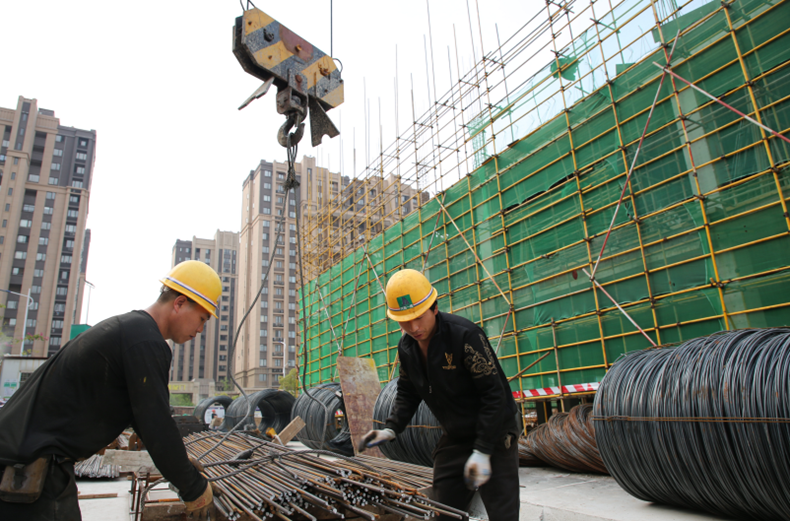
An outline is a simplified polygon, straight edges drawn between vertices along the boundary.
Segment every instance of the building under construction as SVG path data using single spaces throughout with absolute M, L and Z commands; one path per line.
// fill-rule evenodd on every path
M 397 375 L 398 324 L 386 318 L 383 287 L 392 273 L 405 267 L 422 270 L 439 292 L 439 309 L 466 317 L 482 326 L 496 349 L 516 396 L 545 398 L 595 390 L 609 367 L 624 353 L 656 345 L 675 343 L 719 331 L 787 324 L 790 308 L 790 217 L 788 210 L 790 145 L 762 127 L 781 132 L 790 127 L 790 3 L 770 0 L 728 2 L 653 0 L 549 2 L 516 33 L 453 81 L 453 88 L 440 97 L 357 178 L 355 188 L 336 194 L 333 207 L 358 210 L 308 215 L 304 228 L 306 238 L 320 228 L 331 230 L 327 241 L 307 241 L 304 264 L 322 273 L 305 287 L 307 387 L 336 378 L 336 356 L 373 356 L 382 383 Z M 400 211 L 401 194 L 374 190 L 377 183 L 391 175 L 415 190 L 409 197 L 417 211 Z M 710 93 L 764 126 L 755 125 L 704 94 Z

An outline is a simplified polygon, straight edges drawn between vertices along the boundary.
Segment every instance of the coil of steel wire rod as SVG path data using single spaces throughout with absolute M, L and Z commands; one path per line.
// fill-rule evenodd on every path
M 205 419 L 205 415 L 208 408 L 215 404 L 220 405 L 227 411 L 228 408 L 233 401 L 232 397 L 225 395 L 216 395 L 202 400 L 195 408 L 192 415 L 203 423 L 208 423 Z
M 307 391 L 311 394 L 302 393 L 295 401 L 292 412 L 293 417 L 300 416 L 305 423 L 305 427 L 297 434 L 298 440 L 311 449 L 320 449 L 331 450 L 346 455 L 353 455 L 349 428 L 345 418 L 344 406 L 340 383 L 328 382 L 317 385 Z M 337 411 L 343 412 L 343 421 L 341 428 L 337 428 L 335 421 Z
M 577 472 L 586 472 L 607 473 L 606 469 L 597 448 L 594 435 L 594 427 L 591 420 L 592 405 L 579 405 L 574 407 L 567 413 L 558 413 L 552 416 L 547 423 L 542 424 L 528 434 L 525 441 L 526 447 L 533 455 L 549 465 Z
M 548 465 L 537 457 L 528 446 L 525 437 L 521 437 L 518 441 L 519 467 L 540 467 Z
M 406 429 L 393 441 L 379 446 L 382 453 L 390 459 L 429 467 L 433 465 L 432 453 L 442 435 L 442 430 L 438 421 L 423 401 Z M 377 429 L 384 428 L 385 421 L 390 414 L 396 395 L 398 378 L 394 378 L 381 391 L 374 407 L 374 424 Z
M 607 469 L 625 490 L 640 499 L 705 510 L 722 516 L 755 519 L 790 519 L 790 339 L 790 328 L 775 328 L 726 332 L 688 341 L 674 348 L 642 351 L 629 354 L 615 363 L 601 382 L 594 405 L 596 439 Z
M 271 427 L 278 433 L 291 422 L 291 410 L 295 399 L 289 392 L 272 389 L 265 389 L 249 395 L 246 399 L 242 396 L 233 401 L 226 411 L 225 419 L 221 427 L 225 430 L 230 430 L 246 416 L 249 404 L 252 404 L 253 413 L 257 407 L 261 413 L 261 421 L 257 428 L 262 432 Z M 252 412 L 246 419 L 244 424 L 239 429 L 253 429 L 257 427 Z

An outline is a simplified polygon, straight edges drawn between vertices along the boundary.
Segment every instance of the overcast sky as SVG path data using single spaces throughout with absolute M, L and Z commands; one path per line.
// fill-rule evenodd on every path
M 88 222 L 93 234 L 86 278 L 93 283 L 88 321 L 92 324 L 113 315 L 148 306 L 156 297 L 160 278 L 168 271 L 175 239 L 212 238 L 217 229 L 239 232 L 242 182 L 261 159 L 285 161 L 285 150 L 276 143 L 276 131 L 284 119 L 275 110 L 275 89 L 240 112 L 237 108 L 261 83 L 243 71 L 231 51 L 232 25 L 242 11 L 239 1 L 133 2 L 41 0 L 35 1 L 0 1 L 0 49 L 3 55 L 0 106 L 15 109 L 19 95 L 38 99 L 39 107 L 53 110 L 63 125 L 98 131 Z M 395 139 L 395 85 L 397 69 L 401 130 L 412 123 L 410 98 L 412 81 L 417 115 L 426 112 L 429 103 L 427 70 L 435 70 L 438 96 L 450 89 L 448 47 L 452 53 L 453 79 L 457 79 L 453 30 L 454 23 L 462 69 L 469 69 L 474 57 L 481 58 L 476 1 L 470 0 L 471 28 L 465 0 L 403 0 L 395 3 L 371 0 L 334 0 L 334 21 L 330 24 L 330 0 L 259 2 L 255 5 L 317 47 L 342 61 L 346 103 L 327 113 L 343 133 L 313 150 L 306 135 L 300 146 L 298 160 L 304 155 L 316 156 L 320 165 L 338 171 L 342 152 L 345 175 L 352 175 L 352 153 L 356 134 L 357 172 L 363 171 L 365 159 L 365 92 L 372 108 L 370 142 L 372 154 L 379 149 L 378 103 L 381 99 L 384 148 Z M 487 0 L 479 5 L 484 50 L 490 53 L 496 44 L 495 23 L 503 40 L 516 31 L 535 9 L 546 9 L 543 0 Z M 435 65 L 425 62 L 429 4 Z

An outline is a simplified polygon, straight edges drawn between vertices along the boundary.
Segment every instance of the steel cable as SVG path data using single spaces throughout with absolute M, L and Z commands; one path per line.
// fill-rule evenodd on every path
M 432 453 L 442 435 L 443 431 L 438 421 L 425 403 L 421 402 L 415 414 L 403 433 L 399 434 L 393 441 L 378 446 L 381 451 L 387 458 L 407 463 L 431 467 L 433 463 Z M 394 378 L 381 391 L 374 407 L 374 427 L 381 430 L 392 409 L 396 395 L 398 378 Z
M 343 421 L 342 427 L 338 429 L 335 424 L 335 414 L 339 409 L 345 413 L 340 383 L 326 382 L 309 389 L 309 395 L 305 393 L 299 396 L 293 404 L 292 417 L 300 416 L 305 423 L 305 427 L 297 434 L 298 440 L 311 449 L 328 449 L 344 455 L 353 455 L 349 428 L 347 422 Z
M 605 466 L 624 489 L 640 499 L 705 510 L 722 516 L 756 519 L 790 519 L 790 513 L 790 414 L 790 328 L 772 328 L 726 332 L 688 341 L 674 348 L 640 351 L 626 356 L 613 365 L 601 383 L 594 404 L 596 438 Z

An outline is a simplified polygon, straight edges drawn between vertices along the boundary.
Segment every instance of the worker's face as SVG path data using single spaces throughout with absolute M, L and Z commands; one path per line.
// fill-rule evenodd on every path
M 179 344 L 184 343 L 194 338 L 197 334 L 202 332 L 206 323 L 210 319 L 211 314 L 199 305 L 186 299 L 186 297 L 179 296 L 174 303 L 175 319 L 172 334 L 172 340 Z
M 418 342 L 427 342 L 432 337 L 436 327 L 436 315 L 438 312 L 438 307 L 434 309 L 430 309 L 417 318 L 411 321 L 399 322 L 402 332 L 408 335 Z

